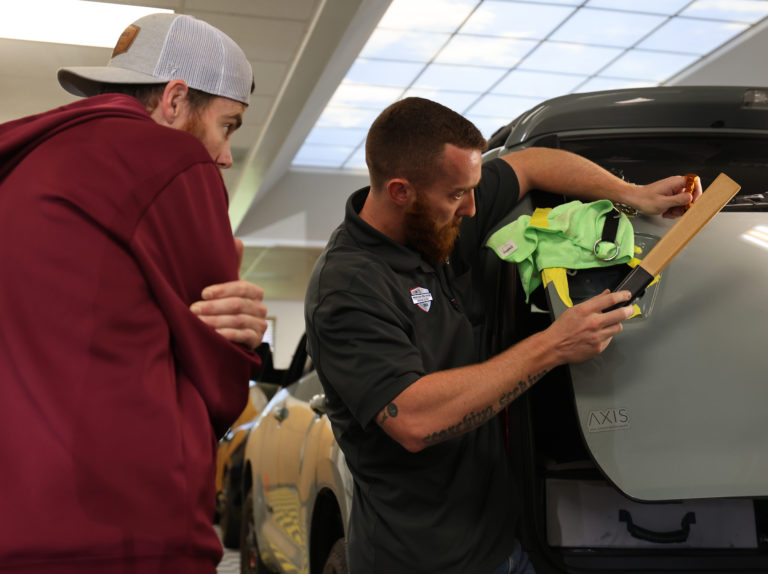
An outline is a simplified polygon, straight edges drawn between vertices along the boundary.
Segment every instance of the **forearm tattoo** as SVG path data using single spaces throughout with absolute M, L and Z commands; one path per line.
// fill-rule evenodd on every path
M 383 425 L 386 420 L 397 417 L 398 413 L 398 408 L 394 402 L 393 402 L 386 406 L 381 415 L 379 419 L 379 425 Z
M 423 440 L 425 444 L 429 445 L 438 443 L 459 436 L 472 430 L 480 426 L 489 420 L 513 401 L 518 398 L 521 394 L 542 378 L 548 371 L 544 370 L 536 374 L 529 375 L 527 379 L 519 381 L 515 387 L 510 391 L 504 393 L 499 399 L 497 405 L 490 405 L 479 412 L 472 411 L 464 416 L 461 420 L 445 429 L 425 436 Z

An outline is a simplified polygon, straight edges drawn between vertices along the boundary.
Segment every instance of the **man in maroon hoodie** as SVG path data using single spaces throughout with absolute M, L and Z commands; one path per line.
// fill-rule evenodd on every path
M 163 14 L 143 17 L 123 32 L 107 67 L 62 69 L 58 81 L 70 92 L 89 97 L 67 106 L 0 126 L 0 389 L 0 573 L 212 573 L 222 551 L 212 526 L 215 441 L 246 405 L 249 377 L 259 362 L 251 350 L 260 343 L 266 324 L 260 288 L 237 279 L 239 262 L 227 214 L 227 194 L 218 169 L 231 166 L 230 135 L 241 123 L 253 86 L 252 70 L 242 50 L 219 30 L 188 16 Z

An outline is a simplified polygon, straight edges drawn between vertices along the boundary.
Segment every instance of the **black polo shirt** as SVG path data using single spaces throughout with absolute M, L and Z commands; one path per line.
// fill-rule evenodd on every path
M 482 333 L 486 318 L 472 264 L 478 260 L 487 233 L 514 207 L 519 195 L 517 179 L 508 163 L 498 159 L 484 165 L 481 182 L 475 192 L 477 216 L 463 219 L 459 238 L 449 264 L 432 267 L 418 253 L 386 237 L 359 218 L 369 188 L 357 191 L 347 202 L 345 222 L 333 233 L 313 272 L 308 289 L 305 308 L 309 350 L 326 393 L 330 420 L 355 481 L 348 542 L 350 570 L 353 574 L 431 573 L 459 574 L 488 572 L 512 552 L 515 520 L 510 495 L 511 482 L 504 453 L 502 432 L 496 418 L 467 434 L 411 454 L 385 434 L 374 417 L 402 391 L 427 373 L 473 364 L 484 359 Z

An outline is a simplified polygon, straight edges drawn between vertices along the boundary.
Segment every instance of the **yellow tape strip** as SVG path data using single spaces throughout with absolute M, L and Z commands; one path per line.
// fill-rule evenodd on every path
M 528 225 L 546 229 L 548 228 L 548 216 L 552 208 L 537 208 L 531 216 Z
M 568 279 L 565 268 L 559 267 L 557 268 L 547 268 L 542 270 L 541 275 L 543 286 L 546 288 L 549 283 L 553 283 L 560 299 L 568 307 L 572 307 L 573 305 L 569 295 Z

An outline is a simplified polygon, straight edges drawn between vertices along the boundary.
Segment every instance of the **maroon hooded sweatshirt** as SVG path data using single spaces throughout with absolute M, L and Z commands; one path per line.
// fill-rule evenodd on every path
M 212 527 L 216 439 L 245 407 L 250 373 L 259 361 L 254 356 L 224 339 L 188 310 L 206 286 L 238 278 L 237 258 L 227 212 L 227 195 L 219 171 L 202 144 L 190 134 L 158 125 L 135 98 L 105 94 L 0 126 L 0 486 L 0 573 L 211 573 L 221 556 L 221 546 Z

